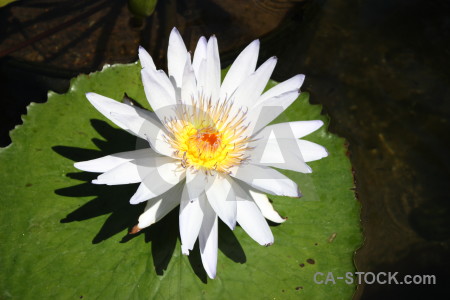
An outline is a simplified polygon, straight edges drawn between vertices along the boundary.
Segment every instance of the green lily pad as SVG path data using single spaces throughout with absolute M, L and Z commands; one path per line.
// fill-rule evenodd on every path
M 275 239 L 274 245 L 267 247 L 258 246 L 239 226 L 233 232 L 221 224 L 219 231 L 218 275 L 215 280 L 208 279 L 202 267 L 198 247 L 188 257 L 181 254 L 178 232 L 178 211 L 175 210 L 158 223 L 134 236 L 126 235 L 143 209 L 142 205 L 132 206 L 128 202 L 138 185 L 108 186 L 94 185 L 90 182 L 97 174 L 80 172 L 73 167 L 74 161 L 82 161 L 121 151 L 135 150 L 136 139 L 107 120 L 89 104 L 84 95 L 87 92 L 94 92 L 119 100 L 125 92 L 139 103 L 148 107 L 140 80 L 140 64 L 107 66 L 103 71 L 75 78 L 68 93 L 63 95 L 49 92 L 47 104 L 30 104 L 23 125 L 11 132 L 13 143 L 0 151 L 0 299 L 171 299 L 175 298 L 192 299 L 281 299 L 299 298 L 306 299 L 346 299 L 352 296 L 356 287 L 336 278 L 336 283 L 318 284 L 314 282 L 314 273 L 321 272 L 317 278 L 324 281 L 329 271 L 336 277 L 355 271 L 352 255 L 362 240 L 359 224 L 360 207 L 352 190 L 353 178 L 343 139 L 327 132 L 326 125 L 306 138 L 325 146 L 331 154 L 327 158 L 310 163 L 313 174 L 285 173 L 299 184 L 304 197 L 300 199 L 281 197 L 271 197 L 275 208 L 288 219 L 284 224 L 271 226 Z M 322 119 L 328 126 L 328 119 L 321 114 L 321 106 L 309 105 L 307 93 L 303 93 L 297 101 L 275 121 Z

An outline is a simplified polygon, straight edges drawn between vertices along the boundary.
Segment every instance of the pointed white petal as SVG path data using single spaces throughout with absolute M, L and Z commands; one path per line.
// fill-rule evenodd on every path
M 148 157 L 158 156 L 154 151 L 149 148 L 137 150 L 118 153 L 91 160 L 78 162 L 73 165 L 78 169 L 83 171 L 103 173 L 113 169 L 123 163 L 136 159 Z
M 204 60 L 202 60 L 196 73 L 197 85 L 197 89 L 198 93 L 199 93 L 206 97 L 205 90 L 206 92 L 207 78 L 208 77 L 207 70 L 207 63 L 205 58 Z
M 148 121 L 142 118 L 139 118 L 133 115 L 123 114 L 124 113 L 111 112 L 110 114 L 112 118 L 118 121 L 122 124 L 130 131 L 135 135 L 141 137 L 145 139 L 144 131 L 143 133 L 143 128 L 151 128 L 152 131 L 158 131 L 162 130 L 163 126 L 157 126 L 156 124 L 152 123 L 151 123 L 147 125 Z
M 184 68 L 188 53 L 186 47 L 182 38 L 179 32 L 176 28 L 173 28 L 170 35 L 169 39 L 168 54 L 167 52 L 168 66 L 169 76 L 172 76 L 175 80 L 176 86 L 181 88 Z
M 248 200 L 244 200 L 242 201 L 238 201 L 237 214 L 237 220 L 239 224 L 249 236 L 261 245 L 267 246 L 273 244 L 274 238 L 272 233 L 265 219 L 262 215 L 261 212 L 255 202 Z
M 248 164 L 246 165 L 242 165 L 233 169 L 231 176 L 232 176 L 245 182 L 254 188 L 268 193 L 282 196 L 299 197 L 301 196 L 297 184 L 287 177 L 279 172 L 269 167 Z
M 114 185 L 136 183 L 141 182 L 150 172 L 154 171 L 158 161 L 162 157 L 154 155 L 153 157 L 150 156 L 143 158 L 138 159 L 123 163 L 116 167 L 100 175 L 99 175 L 97 179 L 92 181 L 92 183 L 97 184 L 101 184 Z
M 271 76 L 277 62 L 277 57 L 271 57 L 264 63 L 252 74 L 243 81 L 239 86 L 233 96 L 234 104 L 238 110 L 242 106 L 246 107 L 250 109 L 257 101 L 267 84 L 267 83 Z
M 303 140 L 298 140 L 297 142 L 300 149 L 303 157 L 306 162 L 314 161 L 328 156 L 328 153 L 326 149 L 322 146 L 318 144 L 309 141 Z
M 259 103 L 248 110 L 247 119 L 250 124 L 247 130 L 248 134 L 254 135 L 277 117 L 297 99 L 300 93 L 296 91 L 290 91 L 292 92 L 287 92 Z
M 186 184 L 188 192 L 188 196 L 191 201 L 196 201 L 201 194 L 205 192 L 205 185 L 206 187 L 208 181 L 207 180 L 205 173 L 201 171 L 194 173 L 191 169 L 187 169 L 186 172 Z
M 281 169 L 290 170 L 303 173 L 312 173 L 312 169 L 306 164 L 307 160 L 303 157 L 303 153 L 297 144 L 297 140 L 291 139 L 271 139 L 266 142 L 265 147 L 255 147 L 251 152 L 255 159 L 252 160 L 252 163 L 257 165 L 273 167 Z M 260 160 L 256 159 L 261 156 Z
M 188 57 L 185 63 L 182 85 L 181 94 L 181 102 L 188 105 L 191 105 L 192 101 L 192 99 L 197 97 L 198 96 L 197 91 L 197 85 L 194 70 L 191 64 L 190 58 L 189 54 Z
M 260 44 L 259 40 L 255 40 L 247 46 L 239 55 L 233 63 L 227 73 L 221 85 L 220 98 L 223 99 L 231 97 L 232 95 L 242 82 L 251 74 L 255 71 L 257 61 L 259 52 L 259 48 Z
M 249 190 L 250 193 L 253 199 L 258 206 L 261 211 L 261 212 L 265 218 L 273 222 L 278 223 L 282 223 L 286 221 L 286 219 L 281 217 L 278 213 L 273 207 L 268 198 L 267 195 L 253 190 Z
M 309 121 L 301 121 L 291 122 L 289 123 L 296 138 L 301 138 L 317 130 L 321 127 L 322 127 L 324 123 L 320 120 L 311 120 Z
M 95 93 L 87 93 L 86 97 L 95 108 L 106 117 L 112 121 L 121 128 L 126 130 L 132 134 L 136 135 L 142 138 L 142 134 L 135 128 L 132 129 L 126 124 L 117 119 L 117 116 L 122 115 L 134 119 L 135 124 L 140 124 L 140 127 L 144 125 L 148 127 L 154 127 L 154 130 L 161 130 L 163 126 L 158 119 L 154 113 L 137 107 L 124 104 L 109 98 L 100 95 Z
M 265 245 L 265 246 L 273 244 L 274 238 L 272 233 L 266 221 L 258 207 L 252 199 L 251 195 L 240 187 L 238 183 L 234 183 L 233 187 L 236 193 L 237 213 L 237 221 L 239 224 L 249 236 L 261 245 Z
M 207 42 L 206 38 L 202 36 L 199 40 L 196 47 L 194 54 L 193 61 L 192 65 L 197 78 L 199 77 L 199 73 L 201 62 L 206 59 Z
M 275 132 L 277 138 L 301 138 L 319 129 L 323 125 L 323 121 L 319 120 L 311 120 L 307 121 L 299 121 L 280 123 L 267 126 L 257 134 L 256 138 L 262 140 L 268 139 L 271 132 Z
M 327 156 L 326 149 L 319 145 L 311 143 L 298 141 L 297 138 L 307 135 L 321 127 L 324 123 L 320 120 L 313 120 L 311 121 L 301 121 L 281 123 L 267 126 L 254 137 L 256 141 L 249 145 L 254 148 L 250 152 L 254 163 L 272 166 L 279 168 L 292 170 L 304 173 L 311 173 L 312 169 L 304 163 L 319 159 Z M 259 160 L 260 157 L 267 161 Z M 302 147 L 302 142 L 305 145 Z
M 214 176 L 207 176 L 208 182 L 205 189 L 208 200 L 211 206 L 224 223 L 230 227 L 230 229 L 234 230 L 236 223 L 236 199 L 234 191 L 231 184 L 231 180 L 228 175 L 217 174 Z
M 139 58 L 142 68 L 144 68 L 154 70 L 156 71 L 156 67 L 151 56 L 149 54 L 142 46 L 139 46 L 139 48 L 138 52 Z
M 161 126 L 159 122 L 152 122 L 140 119 L 133 116 L 115 113 L 111 113 L 111 116 L 129 128 L 132 133 L 147 140 L 152 148 L 157 152 L 163 155 L 168 156 L 173 156 L 174 150 L 168 143 L 164 138 L 166 130 L 157 126 Z
M 305 76 L 301 74 L 300 74 L 278 84 L 267 91 L 263 94 L 261 96 L 258 100 L 257 103 L 262 102 L 273 97 L 275 97 L 284 93 L 292 91 L 298 91 L 302 85 L 304 81 Z
M 290 128 L 289 123 L 282 123 L 284 126 L 267 127 L 263 130 L 255 137 L 255 141 L 249 144 L 250 148 L 248 154 L 251 158 L 253 164 L 268 166 L 305 173 L 311 173 L 312 171 L 310 167 L 306 164 L 296 138 Z M 268 127 L 270 131 L 266 130 Z
M 182 248 L 182 254 L 188 255 L 190 250 L 192 250 L 199 234 L 200 230 L 203 220 L 204 213 L 200 206 L 200 202 L 206 200 L 206 197 L 204 193 L 200 196 L 198 196 L 202 199 L 195 201 L 191 201 L 187 189 L 187 185 L 185 185 L 181 199 L 180 207 L 179 220 L 179 226 Z
M 144 135 L 146 136 L 145 137 L 153 149 L 160 154 L 166 156 L 170 157 L 174 157 L 174 150 L 171 146 L 166 140 L 164 131 L 161 130 L 156 133 L 156 137 L 153 131 L 146 131 L 150 133 Z
M 148 71 L 144 68 L 141 73 L 145 93 L 148 101 L 151 107 L 163 124 L 166 119 L 171 117 L 175 115 L 174 109 L 176 104 L 177 104 L 176 99 L 175 90 L 172 85 L 163 71 Z
M 218 240 L 218 222 L 216 214 L 210 205 L 208 201 L 199 201 L 204 214 L 204 216 L 199 235 L 199 243 L 202 262 L 205 270 L 208 275 L 211 279 L 215 278 L 216 274 L 217 262 Z
M 218 47 L 217 40 L 215 36 L 211 36 L 209 40 L 207 45 L 206 60 L 206 67 L 207 77 L 206 77 L 204 94 L 207 98 L 211 97 L 213 103 L 218 101 L 220 92 L 221 74 L 221 68 Z
M 160 89 L 164 90 L 171 99 L 173 98 L 174 99 L 170 101 L 174 101 L 176 98 L 176 92 L 177 88 L 175 87 L 177 86 L 172 83 L 176 80 L 173 77 L 169 78 L 166 73 L 162 70 L 150 69 L 144 69 L 140 71 L 142 72 L 140 73 L 145 72 L 148 76 L 152 77 L 154 81 L 158 83 Z M 143 82 L 144 84 L 144 78 L 142 78 Z M 167 105 L 169 104 L 164 104 Z
M 147 175 L 139 186 L 135 194 L 131 197 L 130 202 L 132 204 L 136 204 L 158 196 L 165 192 L 174 186 L 179 182 L 185 177 L 185 172 L 178 170 L 178 165 L 176 161 L 170 158 L 164 157 L 155 159 L 158 163 L 157 167 L 154 171 Z
M 269 136 L 268 140 L 259 142 L 258 145 L 262 147 L 257 147 L 251 150 L 252 154 L 256 154 L 263 153 L 257 156 L 255 160 L 255 155 L 252 155 L 252 162 L 259 164 L 285 164 L 286 162 L 285 158 L 283 154 L 277 139 L 276 139 L 273 131 Z
M 182 187 L 182 185 L 178 185 L 158 197 L 149 200 L 147 203 L 143 214 L 141 214 L 138 220 L 138 225 L 139 229 L 145 228 L 157 222 L 161 219 L 177 206 L 180 202 Z

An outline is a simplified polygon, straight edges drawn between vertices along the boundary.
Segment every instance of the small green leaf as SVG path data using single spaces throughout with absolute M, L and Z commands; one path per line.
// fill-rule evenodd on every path
M 133 206 L 127 202 L 136 189 L 136 185 L 112 186 L 93 185 L 89 182 L 97 175 L 81 172 L 73 167 L 73 162 L 90 159 L 113 153 L 135 149 L 136 141 L 131 135 L 113 125 L 91 106 L 85 97 L 85 92 L 94 92 L 116 99 L 121 99 L 125 93 L 142 105 L 148 108 L 141 82 L 139 64 L 111 66 L 99 72 L 74 78 L 68 93 L 63 95 L 49 92 L 47 104 L 30 104 L 23 124 L 11 132 L 13 144 L 0 150 L 0 298 L 27 299 L 196 299 L 200 298 L 211 299 L 349 299 L 355 290 L 355 285 L 336 279 L 336 284 L 316 284 L 313 279 L 316 272 L 324 273 L 318 279 L 324 280 L 329 271 L 337 277 L 354 271 L 353 252 L 361 243 L 359 220 L 360 206 L 352 191 L 353 179 L 343 140 L 328 132 L 326 126 L 306 138 L 325 146 L 331 154 L 327 158 L 310 163 L 313 174 L 285 173 L 299 184 L 304 197 L 300 199 L 281 197 L 271 197 L 275 208 L 289 219 L 283 224 L 271 227 L 275 237 L 274 245 L 262 248 L 238 227 L 233 232 L 221 223 L 219 238 L 218 277 L 209 281 L 202 267 L 198 247 L 188 257 L 181 255 L 178 233 L 178 213 L 177 208 L 161 221 L 133 237 L 127 235 L 128 230 L 134 225 L 143 209 L 143 205 Z M 322 119 L 328 126 L 328 119 L 321 114 L 321 106 L 308 104 L 308 94 L 303 94 L 277 121 Z
M 142 17 L 147 17 L 153 14 L 157 4 L 157 0 L 128 0 L 128 5 L 129 9 L 135 16 Z
M 19 1 L 17 0 L 0 0 L 0 7 L 6 6 L 7 5 L 13 2 Z

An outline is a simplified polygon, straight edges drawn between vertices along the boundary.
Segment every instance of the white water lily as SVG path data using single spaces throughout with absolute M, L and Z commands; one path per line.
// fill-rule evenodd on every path
M 255 40 L 246 47 L 233 63 L 222 82 L 217 38 L 213 35 L 208 41 L 203 37 L 199 40 L 192 59 L 178 31 L 174 28 L 170 35 L 168 51 L 168 77 L 163 70 L 157 70 L 151 57 L 143 48 L 139 48 L 139 58 L 143 68 L 141 72 L 145 93 L 153 112 L 119 102 L 94 93 L 87 93 L 87 97 L 94 107 L 120 127 L 135 135 L 148 141 L 150 148 L 114 154 L 88 161 L 75 163 L 75 167 L 83 171 L 103 173 L 92 183 L 109 185 L 141 183 L 129 203 L 135 204 L 147 201 L 146 209 L 131 232 L 136 232 L 155 223 L 179 205 L 179 226 L 183 253 L 188 255 L 198 237 L 202 263 L 209 277 L 213 279 L 216 275 L 218 240 L 218 217 L 233 230 L 237 222 L 260 245 L 272 245 L 274 239 L 266 219 L 279 223 L 285 221 L 274 209 L 265 193 L 294 197 L 301 197 L 296 183 L 271 167 L 309 173 L 312 169 L 305 163 L 327 156 L 327 152 L 322 146 L 300 139 L 324 125 L 321 120 L 290 122 L 266 126 L 298 98 L 304 75 L 297 75 L 263 93 L 278 60 L 273 56 L 256 69 L 260 41 Z

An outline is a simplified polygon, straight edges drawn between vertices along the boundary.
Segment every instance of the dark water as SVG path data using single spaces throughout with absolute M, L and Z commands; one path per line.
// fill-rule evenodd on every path
M 360 271 L 398 271 L 405 274 L 436 274 L 439 286 L 407 286 L 369 285 L 357 292 L 365 299 L 378 299 L 427 298 L 450 293 L 446 287 L 449 282 L 450 253 L 449 248 L 450 231 L 449 174 L 450 160 L 448 156 L 450 104 L 450 68 L 450 3 L 446 1 L 345 1 L 328 0 L 305 28 L 300 29 L 292 39 L 292 46 L 280 51 L 279 57 L 290 57 L 295 64 L 283 64 L 278 71 L 279 76 L 301 70 L 310 76 L 305 85 L 311 91 L 312 101 L 323 104 L 325 112 L 332 116 L 331 130 L 347 138 L 350 144 L 351 159 L 356 172 L 357 192 L 362 205 L 361 221 L 365 235 L 365 244 L 356 254 L 356 265 Z
M 450 294 L 447 286 L 450 282 L 450 201 L 449 197 L 450 161 L 448 154 L 450 109 L 450 2 L 442 0 L 430 1 L 407 0 L 325 1 L 281 1 L 257 0 L 245 1 L 189 1 L 167 1 L 158 5 L 156 14 L 141 27 L 130 30 L 124 6 L 117 1 L 105 12 L 94 11 L 87 17 L 93 25 L 84 21 L 60 30 L 76 30 L 84 32 L 77 41 L 61 37 L 63 46 L 48 38 L 9 54 L 0 60 L 1 116 L 1 146 L 9 143 L 7 132 L 19 119 L 29 101 L 45 101 L 47 89 L 63 92 L 68 83 L 67 79 L 80 72 L 97 70 L 103 63 L 130 62 L 136 59 L 136 44 L 146 45 L 162 66 L 168 31 L 176 24 L 192 42 L 200 35 L 218 34 L 224 59 L 230 61 L 244 44 L 262 35 L 262 59 L 275 54 L 280 58 L 273 79 L 283 80 L 299 72 L 308 75 L 303 89 L 311 92 L 311 102 L 323 105 L 324 112 L 332 118 L 330 130 L 349 140 L 350 157 L 354 168 L 358 197 L 362 204 L 361 221 L 365 236 L 365 244 L 356 252 L 355 263 L 359 271 L 372 272 L 389 271 L 407 274 L 432 274 L 437 276 L 437 286 L 366 285 L 359 288 L 356 297 L 364 299 L 406 299 L 442 297 Z M 0 9 L 2 52 L 25 36 L 33 22 L 47 30 L 46 25 L 70 20 L 63 9 L 55 9 L 55 1 L 24 1 L 11 8 Z M 30 10 L 45 7 L 46 16 L 41 19 Z M 29 20 L 21 20 L 17 12 L 29 13 Z M 79 1 L 77 5 L 81 6 L 89 1 Z M 103 25 L 89 31 L 96 24 Z

